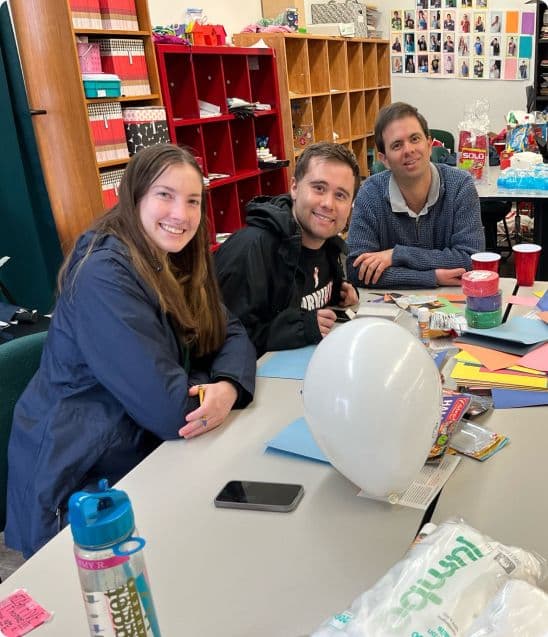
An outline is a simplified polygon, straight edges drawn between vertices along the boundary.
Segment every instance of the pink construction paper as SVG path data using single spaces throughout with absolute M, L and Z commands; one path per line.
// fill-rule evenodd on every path
M 504 78 L 502 79 L 508 80 L 512 80 L 516 79 L 517 69 L 517 58 L 513 58 L 507 57 L 504 63 Z
M 522 357 L 519 362 L 519 365 L 541 371 L 548 372 L 548 342 L 530 352 Z
M 538 304 L 538 297 L 528 297 L 512 296 L 508 296 L 507 299 L 508 303 L 525 306 L 534 307 Z
M 0 628 L 1 634 L 7 637 L 20 637 L 30 632 L 47 621 L 52 617 L 51 613 L 42 607 L 23 589 L 18 589 L 6 598 L 0 601 Z

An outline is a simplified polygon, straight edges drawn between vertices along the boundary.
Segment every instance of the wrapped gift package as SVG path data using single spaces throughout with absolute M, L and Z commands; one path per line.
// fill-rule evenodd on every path
M 96 104 L 88 104 L 88 114 L 91 132 L 95 148 L 97 161 L 101 162 L 127 158 L 129 157 L 120 103 L 116 102 L 105 102 Z
M 220 46 L 226 44 L 226 31 L 222 25 L 202 25 L 195 22 L 189 34 L 192 38 L 192 43 L 196 46 Z
M 83 73 L 93 73 L 97 74 L 102 72 L 101 59 L 99 45 L 97 42 L 87 42 L 77 42 L 77 47 L 78 55 L 81 71 Z
M 130 107 L 122 109 L 122 114 L 125 131 L 125 135 L 130 156 L 147 147 L 163 143 L 170 143 L 170 138 L 166 118 L 166 113 L 164 107 L 147 106 L 143 107 Z
M 100 9 L 102 24 L 102 28 L 106 29 L 135 31 L 139 30 L 139 26 L 136 11 L 135 0 L 98 0 Z
M 149 75 L 144 52 L 144 42 L 140 39 L 111 38 L 98 40 L 100 46 L 101 64 L 104 72 L 118 75 L 121 80 L 121 93 L 125 96 L 150 95 Z
M 332 1 L 325 3 L 313 3 L 310 5 L 311 9 L 312 24 L 331 23 L 344 23 L 353 22 L 355 26 L 355 37 L 367 37 L 367 24 L 366 20 L 367 12 L 366 5 L 354 0 L 349 0 L 346 2 L 336 2 Z
M 101 73 L 86 73 L 82 75 L 84 87 L 84 91 L 87 98 L 119 97 L 121 92 L 121 85 L 120 78 L 116 75 Z
M 99 0 L 70 0 L 70 4 L 72 19 L 72 24 L 75 29 L 99 29 L 103 28 L 102 25 Z
M 111 209 L 118 201 L 118 192 L 120 183 L 125 170 L 123 169 L 113 169 L 111 170 L 106 170 L 100 173 L 100 177 L 102 192 L 102 197 L 105 209 Z

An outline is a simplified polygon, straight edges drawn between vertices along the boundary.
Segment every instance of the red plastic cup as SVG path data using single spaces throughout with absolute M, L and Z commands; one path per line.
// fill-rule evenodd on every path
M 473 270 L 487 270 L 491 271 L 498 272 L 501 258 L 500 254 L 495 253 L 491 252 L 482 252 L 471 255 L 471 257 Z
M 513 248 L 514 259 L 516 276 L 518 285 L 530 287 L 534 285 L 535 279 L 540 257 L 541 250 L 541 246 L 534 244 L 515 244 Z
M 498 156 L 500 157 L 501 153 L 505 150 L 506 146 L 506 142 L 504 141 L 502 142 L 494 142 L 493 145 L 496 151 Z

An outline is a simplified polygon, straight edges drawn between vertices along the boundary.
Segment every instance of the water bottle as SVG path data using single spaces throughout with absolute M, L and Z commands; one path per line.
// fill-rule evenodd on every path
M 88 619 L 90 634 L 94 637 L 114 637 L 118 635 L 153 637 L 161 637 L 147 575 L 143 552 L 145 540 L 140 537 L 135 527 L 133 510 L 127 494 L 123 491 L 109 488 L 107 480 L 99 480 L 99 492 L 76 492 L 69 498 L 69 519 L 75 544 L 74 551 Z

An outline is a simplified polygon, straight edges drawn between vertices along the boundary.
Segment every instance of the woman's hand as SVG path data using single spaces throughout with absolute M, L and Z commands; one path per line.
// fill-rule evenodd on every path
M 196 385 L 190 388 L 188 392 L 189 396 L 198 396 L 201 387 L 204 393 L 203 403 L 198 408 L 191 412 L 186 417 L 186 423 L 178 432 L 181 437 L 190 438 L 200 435 L 219 426 L 225 419 L 229 413 L 237 398 L 238 394 L 234 385 L 227 381 L 219 381 L 214 383 L 202 385 Z

